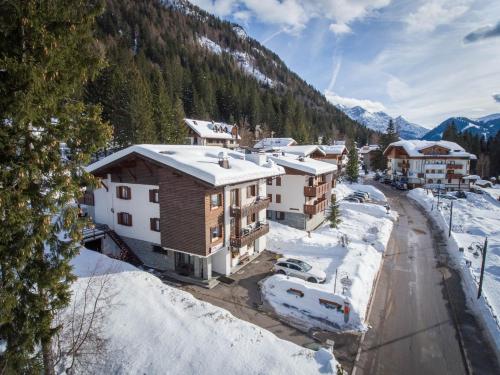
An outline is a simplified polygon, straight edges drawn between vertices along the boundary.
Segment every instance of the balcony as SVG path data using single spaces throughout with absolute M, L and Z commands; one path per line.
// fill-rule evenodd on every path
M 261 197 L 252 203 L 244 207 L 234 206 L 230 208 L 230 215 L 233 217 L 242 217 L 250 215 L 254 213 L 257 213 L 264 209 L 268 208 L 270 201 L 268 198 L 263 198 Z
M 255 240 L 269 232 L 269 224 L 265 223 L 260 223 L 255 227 L 249 230 L 242 230 L 240 236 L 232 236 L 230 239 L 230 245 L 239 248 L 248 245 L 254 242 Z
M 317 200 L 315 204 L 305 204 L 304 207 L 304 213 L 310 215 L 314 215 L 325 210 L 327 208 L 328 204 L 328 199 L 325 198 Z
M 307 197 L 320 197 L 324 194 L 331 190 L 331 182 L 325 182 L 321 184 L 316 186 L 305 186 L 304 189 L 304 195 Z
M 460 173 L 447 173 L 446 176 L 447 179 L 461 179 L 464 175 Z
M 446 167 L 447 169 L 451 169 L 455 170 L 457 169 L 461 169 L 464 167 L 460 164 L 447 164 Z

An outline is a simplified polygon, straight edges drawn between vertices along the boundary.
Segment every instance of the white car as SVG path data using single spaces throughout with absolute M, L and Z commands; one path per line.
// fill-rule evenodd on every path
M 286 275 L 303 279 L 309 282 L 316 283 L 323 283 L 326 278 L 326 274 L 322 271 L 314 268 L 307 263 L 298 259 L 290 258 L 280 258 L 274 266 L 273 270 L 278 274 Z

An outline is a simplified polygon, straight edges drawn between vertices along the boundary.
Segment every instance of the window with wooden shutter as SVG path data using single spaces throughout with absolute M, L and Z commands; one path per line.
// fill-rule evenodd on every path
M 247 186 L 247 197 L 255 197 L 256 195 L 256 186 L 254 185 L 249 185 L 251 186 Z
M 270 203 L 272 203 L 272 194 L 267 194 L 267 196 L 269 200 Z
M 272 185 L 272 178 L 267 178 L 266 183 L 268 185 Z
M 118 224 L 126 226 L 132 226 L 132 215 L 128 213 L 122 212 L 121 212 L 117 214 L 117 218 Z
M 157 189 L 150 189 L 149 192 L 149 201 L 155 203 L 159 203 L 159 190 Z
M 281 195 L 280 194 L 276 194 L 276 203 L 281 203 Z
M 281 177 L 276 177 L 276 186 L 281 186 Z
M 150 229 L 153 231 L 160 232 L 160 219 L 158 218 L 150 218 Z
M 116 188 L 117 196 L 119 199 L 130 200 L 131 198 L 131 191 L 130 187 L 126 186 L 117 186 Z

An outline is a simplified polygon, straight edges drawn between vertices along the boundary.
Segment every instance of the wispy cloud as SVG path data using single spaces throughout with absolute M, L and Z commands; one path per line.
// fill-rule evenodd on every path
M 332 91 L 326 90 L 324 94 L 328 101 L 335 105 L 339 105 L 347 107 L 354 107 L 358 106 L 362 107 L 370 112 L 377 112 L 386 110 L 383 104 L 379 102 L 366 99 L 359 99 L 344 97 L 338 95 Z
M 500 37 L 500 22 L 498 22 L 495 27 L 491 25 L 483 27 L 471 32 L 464 37 L 464 42 L 467 43 L 471 43 L 485 39 L 497 37 Z
M 413 32 L 433 32 L 438 26 L 448 24 L 464 14 L 469 10 L 472 0 L 427 0 L 414 12 L 410 13 L 405 20 L 408 27 L 408 31 Z
M 495 102 L 496 102 L 500 103 L 500 94 L 493 94 L 492 96 Z

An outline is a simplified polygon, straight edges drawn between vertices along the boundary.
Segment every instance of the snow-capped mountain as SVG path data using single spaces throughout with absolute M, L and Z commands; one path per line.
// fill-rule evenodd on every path
M 454 122 L 458 132 L 469 132 L 476 135 L 481 135 L 486 138 L 493 137 L 500 131 L 500 113 L 497 113 L 475 119 L 471 119 L 466 117 L 452 117 L 447 119 L 423 136 L 423 140 L 441 140 L 444 131 Z
M 387 128 L 388 123 L 392 119 L 402 139 L 419 139 L 428 132 L 428 129 L 416 124 L 409 122 L 401 116 L 394 118 L 390 116 L 386 113 L 381 111 L 377 112 L 371 112 L 359 106 L 352 107 L 348 107 L 341 105 L 337 105 L 347 116 L 356 121 L 369 128 L 377 131 L 384 132 Z

